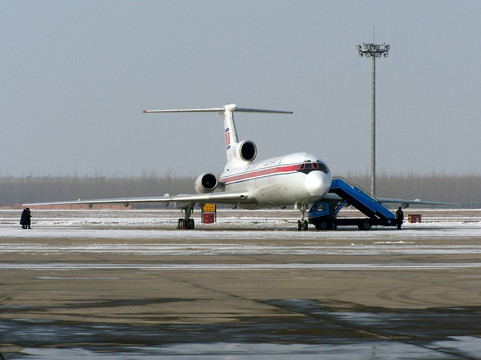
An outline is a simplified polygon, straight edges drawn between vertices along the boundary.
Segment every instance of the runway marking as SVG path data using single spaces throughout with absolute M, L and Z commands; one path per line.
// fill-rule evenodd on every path
M 4 263 L 0 265 L 0 270 L 29 270 L 33 271 L 48 270 L 108 270 L 112 269 L 139 270 L 149 270 L 153 271 L 168 270 L 191 270 L 216 271 L 223 270 L 227 271 L 234 270 L 271 270 L 294 269 L 316 269 L 341 271 L 360 270 L 426 270 L 445 269 L 468 268 L 481 268 L 481 263 L 440 263 L 418 264 L 403 263 L 399 264 L 319 264 L 299 263 L 277 264 L 272 263 L 252 264 L 118 264 L 72 263 L 24 264 L 6 264 Z
M 119 280 L 122 278 L 116 277 L 60 277 L 46 276 L 42 276 L 40 277 L 36 277 L 36 279 L 41 280 Z
M 180 244 L 116 244 L 58 245 L 52 245 L 42 244 L 36 245 L 19 243 L 15 244 L 0 243 L 0 254 L 20 253 L 42 253 L 51 254 L 80 253 L 139 254 L 148 256 L 153 255 L 236 255 L 242 254 L 249 255 L 257 254 L 280 255 L 380 255 L 399 254 L 434 255 L 481 254 L 481 247 L 477 245 L 427 245 L 421 244 L 413 246 L 407 245 L 376 245 L 350 244 L 346 246 L 330 245 L 294 245 L 290 246 L 280 245 L 245 245 L 221 243 L 201 244 L 184 243 Z

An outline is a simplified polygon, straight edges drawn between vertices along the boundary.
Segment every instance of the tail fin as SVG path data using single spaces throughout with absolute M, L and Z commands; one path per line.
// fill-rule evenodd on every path
M 233 116 L 234 111 L 242 112 L 265 113 L 272 113 L 291 114 L 294 112 L 286 111 L 269 110 L 246 108 L 239 108 L 234 104 L 228 104 L 224 106 L 217 108 L 184 109 L 156 110 L 144 110 L 143 113 L 163 113 L 186 112 L 217 112 L 224 117 L 225 144 L 226 148 L 227 162 L 231 161 L 234 157 L 234 152 L 238 143 L 237 133 Z

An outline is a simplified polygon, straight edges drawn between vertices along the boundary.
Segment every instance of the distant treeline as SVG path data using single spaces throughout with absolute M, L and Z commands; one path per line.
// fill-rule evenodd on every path
M 454 176 L 441 175 L 423 176 L 395 176 L 383 175 L 376 177 L 376 197 L 383 198 L 418 199 L 428 201 L 455 203 L 463 204 L 467 207 L 472 208 L 481 208 L 481 176 L 472 175 Z M 358 185 L 366 190 L 370 190 L 370 178 L 367 176 L 350 176 L 345 178 L 350 182 Z
M 193 184 L 195 180 L 189 177 L 180 177 L 176 178 L 167 176 L 162 177 L 122 178 L 92 177 L 24 177 L 20 178 L 10 177 L 0 178 L 0 205 L 17 203 L 63 201 L 82 199 L 157 196 L 167 193 L 172 194 L 195 192 Z
M 149 196 L 156 196 L 166 194 L 193 193 L 195 178 L 187 177 L 161 177 L 150 176 L 138 178 L 79 177 L 6 177 L 0 178 L 0 205 L 17 203 L 59 201 L 86 199 Z M 377 177 L 376 190 L 378 197 L 384 197 L 408 199 L 417 199 L 444 202 L 463 203 L 466 207 L 477 208 L 481 207 L 481 176 L 444 176 L 440 175 L 426 176 L 390 176 L 382 175 Z M 346 176 L 345 179 L 354 184 L 359 185 L 366 190 L 370 190 L 370 181 L 368 176 Z

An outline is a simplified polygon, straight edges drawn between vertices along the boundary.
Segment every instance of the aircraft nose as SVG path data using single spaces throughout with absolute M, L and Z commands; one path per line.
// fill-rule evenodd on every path
M 306 175 L 305 182 L 305 187 L 308 192 L 312 195 L 316 195 L 321 196 L 325 195 L 330 189 L 332 179 L 330 173 L 327 174 L 321 171 L 312 171 Z

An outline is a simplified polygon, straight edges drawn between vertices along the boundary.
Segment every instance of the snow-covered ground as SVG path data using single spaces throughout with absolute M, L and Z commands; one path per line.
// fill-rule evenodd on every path
M 32 230 L 23 230 L 18 223 L 19 210 L 0 210 L 0 253 L 43 253 L 47 254 L 86 253 L 136 254 L 142 256 L 178 256 L 185 255 L 204 256 L 227 255 L 296 255 L 300 256 L 327 255 L 372 255 L 381 258 L 385 255 L 470 255 L 481 254 L 481 212 L 477 210 L 438 210 L 425 210 L 423 222 L 414 224 L 406 223 L 401 231 L 392 228 L 378 227 L 364 232 L 354 227 L 347 227 L 334 231 L 318 231 L 311 227 L 310 231 L 296 231 L 298 212 L 293 210 L 277 211 L 237 211 L 231 210 L 219 211 L 216 224 L 203 224 L 196 217 L 196 230 L 176 230 L 176 224 L 180 211 L 130 210 L 126 211 L 106 210 L 71 210 L 53 211 L 41 210 L 33 211 Z M 481 263 L 469 261 L 463 262 L 439 263 L 431 260 L 425 263 L 389 263 L 325 264 L 319 263 L 251 264 L 160 264 L 61 264 L 53 263 L 36 265 L 28 264 L 0 264 L 0 271 L 4 267 L 37 266 L 43 270 L 46 266 L 73 270 L 82 267 L 111 267 L 120 266 L 153 270 L 184 269 L 206 269 L 210 270 L 283 268 L 376 269 L 412 268 L 481 267 Z
M 296 231 L 296 223 L 299 217 L 299 212 L 294 210 L 264 210 L 260 211 L 222 210 L 218 211 L 216 224 L 202 224 L 200 220 L 200 211 L 194 214 L 197 228 L 193 231 L 176 231 L 177 220 L 182 214 L 177 210 L 33 210 L 32 230 L 22 230 L 19 224 L 20 210 L 0 210 L 0 238 L 48 237 L 53 238 L 61 237 L 66 238 L 90 237 L 97 238 L 143 238 L 198 239 L 211 238 L 260 239 L 267 238 L 287 239 L 338 238 L 348 239 L 377 238 L 388 238 L 390 242 L 399 239 L 425 237 L 481 237 L 481 210 L 442 210 L 413 210 L 413 213 L 423 213 L 422 222 L 412 224 L 405 221 L 401 232 L 391 227 L 375 227 L 369 231 L 361 231 L 354 227 L 343 227 L 336 231 L 316 231 L 312 225 L 307 232 Z M 347 212 L 347 216 L 356 216 Z M 407 211 L 405 215 L 407 221 Z

